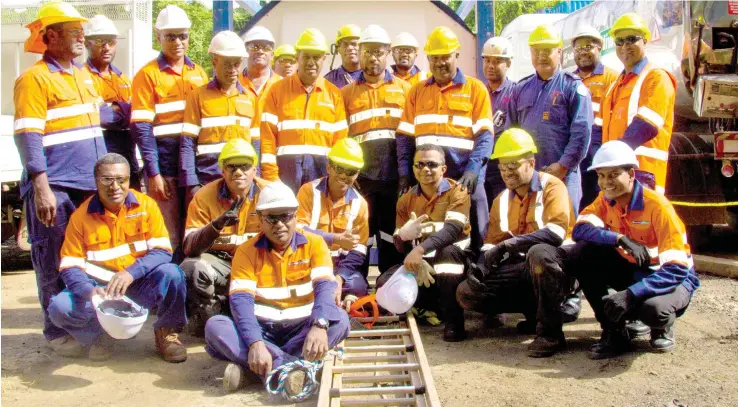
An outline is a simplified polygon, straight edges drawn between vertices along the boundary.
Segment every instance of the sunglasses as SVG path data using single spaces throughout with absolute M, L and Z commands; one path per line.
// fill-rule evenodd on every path
M 407 47 L 397 47 L 392 50 L 395 52 L 396 52 L 401 55 L 402 54 L 412 54 L 416 52 L 416 50 L 415 48 Z
M 248 51 L 254 53 L 261 51 L 266 52 L 270 52 L 274 49 L 272 45 L 264 44 L 248 44 L 247 47 Z
M 177 34 L 173 34 L 169 33 L 171 34 L 166 34 L 165 37 L 169 42 L 173 42 L 179 39 L 180 41 L 184 41 L 188 40 L 190 34 L 186 33 Z
M 414 167 L 419 170 L 421 170 L 426 167 L 430 169 L 430 170 L 434 170 L 440 167 L 443 164 L 436 162 L 432 161 L 422 162 L 424 161 L 419 161 L 414 163 Z
M 334 163 L 331 163 L 331 165 L 334 169 L 337 174 L 340 175 L 345 175 L 349 177 L 352 177 L 358 174 L 359 170 L 351 168 L 346 168 L 338 165 Z
M 645 37 L 639 36 L 627 36 L 625 37 L 618 37 L 614 39 L 616 46 L 622 46 L 626 44 L 631 45 L 636 43 L 644 38 Z
M 275 225 L 280 222 L 286 224 L 291 221 L 296 217 L 296 213 L 292 212 L 293 213 L 287 213 L 275 215 L 263 215 L 263 219 L 270 225 Z
M 236 170 L 240 170 L 245 173 L 246 172 L 250 170 L 253 166 L 252 164 L 228 164 L 225 166 L 227 171 L 231 173 L 238 171 Z
M 93 44 L 97 46 L 103 46 L 107 45 L 114 46 L 117 44 L 117 39 L 108 39 L 96 38 L 94 39 L 90 39 L 89 41 Z
M 522 165 L 526 160 L 525 159 L 517 161 L 508 163 L 498 163 L 498 169 L 501 171 L 505 170 L 514 171 L 520 168 Z
M 583 53 L 592 51 L 592 50 L 597 48 L 596 46 L 590 45 L 586 45 L 584 46 L 578 46 L 574 48 L 574 52 L 579 53 Z
M 97 180 L 103 185 L 107 187 L 113 185 L 116 181 L 118 185 L 121 185 L 128 184 L 130 177 L 128 176 L 123 176 L 121 177 L 97 177 Z
M 363 50 L 362 52 L 362 56 L 365 57 L 373 57 L 378 59 L 383 57 L 383 56 L 387 55 L 388 51 L 384 49 L 379 49 L 375 50 Z

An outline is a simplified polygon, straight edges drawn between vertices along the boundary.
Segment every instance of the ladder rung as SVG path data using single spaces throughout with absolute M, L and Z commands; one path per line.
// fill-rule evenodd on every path
M 403 314 L 402 316 L 382 316 L 377 318 L 376 322 L 392 322 L 405 321 L 407 317 Z M 356 317 L 358 318 L 354 318 L 360 322 L 370 322 L 374 319 L 371 317 Z
M 392 339 L 362 339 L 356 338 L 354 339 L 348 339 L 344 341 L 344 346 L 358 346 L 381 345 L 403 345 L 404 341 L 398 338 Z
M 333 397 L 367 395 L 394 395 L 417 394 L 423 394 L 426 390 L 423 388 L 417 388 L 411 385 L 405 386 L 397 386 L 375 387 L 342 388 L 330 388 L 330 396 Z
M 362 363 L 371 362 L 403 362 L 407 361 L 407 355 L 376 355 L 374 356 L 344 356 L 342 360 L 344 364 Z
M 415 371 L 420 369 L 420 365 L 417 363 L 403 363 L 401 364 L 371 365 L 372 364 L 363 365 L 343 366 L 345 365 L 336 366 L 332 369 L 334 373 L 366 372 L 389 371 Z
M 397 345 L 380 345 L 358 346 L 344 346 L 343 350 L 346 353 L 377 352 L 400 352 L 404 351 L 411 352 L 415 350 L 414 345 L 410 344 L 399 344 Z
M 387 336 L 398 336 L 410 334 L 410 330 L 406 328 L 401 328 L 397 329 L 381 329 L 363 330 L 349 332 L 348 338 L 359 337 L 364 337 Z
M 404 398 L 382 399 L 370 399 L 348 400 L 341 400 L 341 406 L 415 406 L 416 402 L 416 398 L 413 396 Z
M 410 381 L 411 377 L 407 374 L 402 375 L 375 375 L 355 376 L 347 375 L 342 377 L 343 383 L 380 383 L 397 382 L 401 382 Z

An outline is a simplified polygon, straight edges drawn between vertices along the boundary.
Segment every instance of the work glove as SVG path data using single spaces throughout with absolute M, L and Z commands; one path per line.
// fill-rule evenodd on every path
M 221 231 L 224 227 L 233 225 L 239 223 L 239 211 L 245 199 L 239 196 L 236 200 L 234 200 L 231 206 L 227 211 L 222 214 L 212 222 L 213 227 L 217 230 Z
M 471 262 L 467 266 L 467 280 L 469 285 L 472 290 L 479 292 L 483 292 L 485 289 L 484 281 L 485 281 L 489 273 L 488 269 L 483 265 L 478 264 Z
M 461 184 L 463 190 L 467 190 L 470 195 L 474 193 L 476 189 L 478 177 L 478 174 L 472 171 L 465 171 L 461 177 L 459 178 L 458 183 Z
M 409 190 L 411 182 L 410 176 L 400 176 L 398 182 L 398 196 L 400 196 L 407 192 Z
M 634 300 L 633 296 L 628 289 L 626 289 L 615 293 L 601 297 L 604 302 L 604 311 L 607 318 L 612 322 L 616 324 L 620 323 L 624 318 L 626 313 L 631 309 L 634 304 Z
M 648 267 L 650 264 L 651 258 L 646 247 L 643 245 L 634 241 L 627 236 L 623 235 L 618 239 L 619 246 L 623 248 L 627 252 L 633 256 L 635 260 L 638 267 Z
M 495 266 L 499 264 L 503 259 L 504 255 L 508 252 L 508 248 L 504 241 L 484 252 L 484 264 L 486 268 L 490 268 Z
M 409 220 L 402 226 L 398 232 L 398 234 L 403 241 L 411 241 L 417 239 L 421 237 L 422 229 L 425 225 L 424 226 L 424 222 L 428 220 L 428 215 L 424 214 L 419 217 L 416 216 L 415 212 L 411 212 Z
M 420 268 L 416 273 L 416 278 L 419 286 L 423 286 L 429 288 L 431 284 L 435 283 L 435 278 L 434 280 L 433 275 L 435 275 L 435 270 L 427 261 L 423 260 Z

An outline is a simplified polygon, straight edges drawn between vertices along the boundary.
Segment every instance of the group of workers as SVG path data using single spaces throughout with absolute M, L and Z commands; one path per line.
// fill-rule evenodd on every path
M 599 32 L 586 26 L 571 39 L 578 68 L 573 74 L 561 69 L 562 38 L 551 26 L 538 26 L 528 39 L 535 73 L 514 84 L 505 74 L 512 61 L 512 43 L 495 36 L 484 45 L 482 55 L 486 84 L 460 71 L 461 44 L 451 29 L 439 26 L 428 35 L 424 48 L 431 72 L 423 72 L 414 64 L 421 47 L 412 35 L 400 32 L 394 40 L 378 25 L 341 27 L 335 40 L 343 65 L 320 77 L 329 49 L 322 32 L 307 28 L 293 45 L 277 45 L 269 30 L 255 25 L 242 39 L 232 31 L 217 32 L 210 45 L 214 78 L 186 56 L 191 23 L 184 10 L 172 4 L 162 10 L 154 23 L 162 54 L 139 70 L 131 81 L 112 64 L 119 32 L 104 15 L 86 20 L 68 3 L 50 2 L 40 8 L 25 50 L 44 54 L 15 84 L 15 139 L 25 168 L 22 187 L 41 304 L 45 315 L 44 335 L 58 354 L 104 360 L 113 355 L 114 341 L 96 321 L 91 296 L 127 297 L 146 308 L 156 308 L 155 344 L 165 361 L 183 362 L 188 355 L 178 336 L 188 322 L 205 337 L 207 353 L 228 362 L 223 384 L 235 391 L 252 372 L 264 380 L 272 370 L 300 358 L 318 361 L 349 333 L 348 308 L 368 291 L 369 249 L 378 248 L 379 286 L 400 269 L 415 275 L 421 287 L 415 309 L 428 323 L 444 323 L 443 340 L 463 341 L 465 310 L 482 311 L 490 324 L 499 324 L 501 313 L 524 313 L 519 331 L 536 335 L 527 352 L 534 357 L 549 357 L 566 346 L 561 324 L 576 319 L 583 291 L 603 329 L 602 337 L 591 349 L 592 358 L 609 358 L 629 350 L 632 336 L 650 334 L 653 349 L 669 352 L 675 345 L 674 320 L 686 310 L 698 283 L 683 223 L 663 195 L 675 96 L 674 77 L 649 63 L 644 51 L 651 32 L 637 14 L 622 15 L 610 30 L 625 71 L 613 73 L 598 61 L 603 42 Z M 288 390 L 298 392 L 306 375 L 297 369 L 288 376 Z M 86 46 L 90 57 L 83 66 L 74 62 Z M 144 167 L 139 172 L 136 148 L 140 151 Z M 390 52 L 396 65 L 386 65 Z

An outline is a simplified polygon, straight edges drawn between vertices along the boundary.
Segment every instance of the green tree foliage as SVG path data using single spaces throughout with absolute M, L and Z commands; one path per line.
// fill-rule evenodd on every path
M 154 24 L 160 11 L 170 4 L 175 4 L 185 10 L 192 23 L 192 27 L 190 31 L 189 48 L 187 54 L 194 62 L 200 65 L 212 76 L 212 66 L 207 51 L 213 35 L 213 22 L 212 11 L 197 1 L 165 0 L 154 0 L 153 3 L 152 15 Z M 241 8 L 236 8 L 233 13 L 234 25 L 234 31 L 239 34 L 251 17 L 247 11 Z M 162 50 L 156 37 L 156 33 L 152 26 L 152 33 L 155 50 Z
M 524 14 L 529 14 L 541 9 L 554 6 L 562 2 L 562 0 L 543 0 L 533 1 L 511 0 L 494 0 L 495 29 L 495 34 L 498 35 L 505 26 L 517 17 Z M 476 14 L 474 10 L 465 18 L 465 23 L 473 32 L 477 33 L 476 22 Z M 450 8 L 457 11 L 463 0 L 450 0 L 447 3 Z

